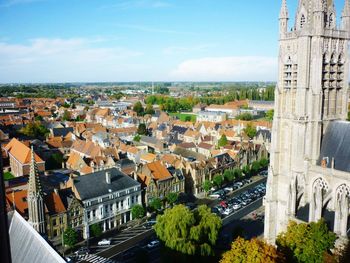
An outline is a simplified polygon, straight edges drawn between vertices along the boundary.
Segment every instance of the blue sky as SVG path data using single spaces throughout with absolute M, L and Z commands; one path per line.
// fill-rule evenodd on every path
M 264 81 L 275 80 L 277 75 L 278 29 L 278 17 L 280 6 L 280 0 L 106 0 L 0 0 L 0 83 L 20 82 L 139 81 Z M 297 0 L 288 0 L 291 16 L 294 16 Z M 335 0 L 338 13 L 342 10 L 343 0 Z

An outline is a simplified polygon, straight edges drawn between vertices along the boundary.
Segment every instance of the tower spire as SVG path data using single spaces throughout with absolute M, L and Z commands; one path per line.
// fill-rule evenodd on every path
M 280 25 L 280 38 L 284 38 L 284 37 L 288 30 L 288 25 L 289 15 L 288 11 L 287 2 L 286 0 L 282 0 L 282 3 L 279 17 Z
M 39 174 L 37 166 L 35 159 L 35 154 L 32 146 L 31 149 L 31 159 L 28 190 L 27 194 L 28 210 L 29 222 L 34 229 L 41 234 L 45 234 L 44 204 L 44 197 L 40 181 Z

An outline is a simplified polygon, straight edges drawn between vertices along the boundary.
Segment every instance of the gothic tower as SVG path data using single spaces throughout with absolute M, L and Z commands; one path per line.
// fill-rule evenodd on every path
M 29 219 L 28 221 L 35 230 L 41 234 L 45 234 L 45 230 L 44 207 L 44 199 L 43 193 L 40 182 L 37 165 L 35 159 L 35 155 L 32 147 L 31 152 L 31 161 L 30 168 L 29 183 L 27 197 L 28 207 Z
M 319 157 L 322 138 L 329 122 L 337 120 L 345 120 L 347 116 L 349 71 L 348 47 L 350 34 L 350 7 L 349 0 L 345 0 L 345 4 L 340 28 L 337 27 L 335 7 L 332 0 L 300 0 L 292 29 L 288 31 L 288 22 L 289 18 L 286 0 L 282 0 L 282 6 L 279 19 L 280 23 L 279 74 L 275 95 L 275 110 L 272 134 L 271 156 L 265 201 L 265 238 L 272 243 L 280 232 L 285 230 L 289 220 L 295 218 L 299 206 L 304 206 L 307 201 L 308 167 L 316 164 Z M 300 197 L 303 192 L 303 198 Z

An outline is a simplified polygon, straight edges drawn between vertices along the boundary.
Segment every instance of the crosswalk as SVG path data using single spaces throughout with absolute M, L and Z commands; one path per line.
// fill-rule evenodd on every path
M 79 262 L 83 262 L 81 261 L 92 263 L 115 263 L 115 261 L 110 259 L 95 255 L 96 254 L 89 254 L 85 255 L 80 255 L 76 260 Z

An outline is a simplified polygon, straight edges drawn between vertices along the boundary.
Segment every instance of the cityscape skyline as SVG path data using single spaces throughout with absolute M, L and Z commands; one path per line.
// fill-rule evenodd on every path
M 0 45 L 1 67 L 0 83 L 72 82 L 162 81 L 275 81 L 277 74 L 277 44 L 278 29 L 276 19 L 280 6 L 272 2 L 253 1 L 249 6 L 245 1 L 221 1 L 219 5 L 214 1 L 171 1 L 141 0 L 119 1 L 85 1 L 27 0 L 12 0 L 0 2 Z M 296 1 L 289 1 L 288 6 L 292 13 L 296 8 Z M 342 10 L 342 1 L 335 1 L 337 10 Z

